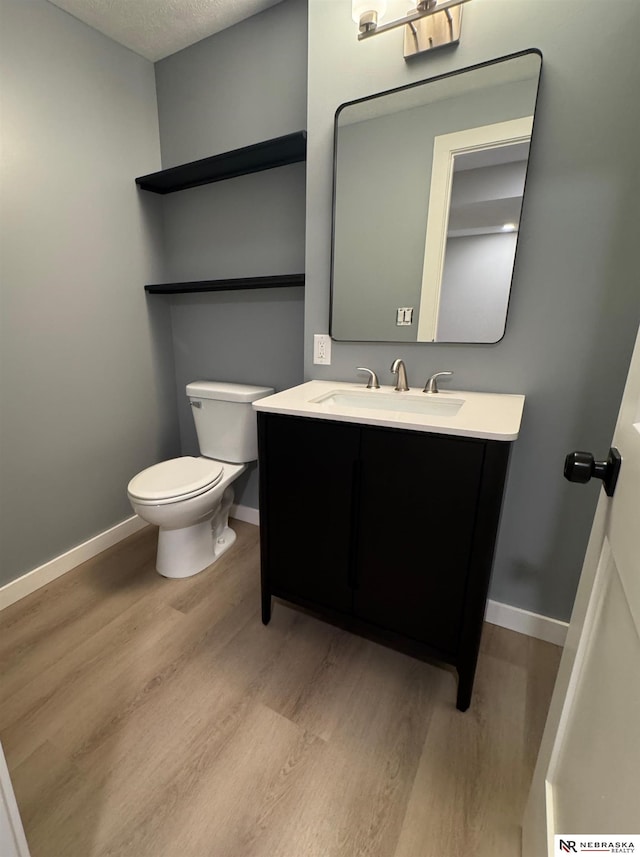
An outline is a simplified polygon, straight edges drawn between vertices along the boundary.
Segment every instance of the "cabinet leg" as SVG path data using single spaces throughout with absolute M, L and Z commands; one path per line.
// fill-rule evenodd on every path
M 264 625 L 268 625 L 270 621 L 271 617 L 271 597 L 270 593 L 264 592 L 262 594 L 262 622 Z
M 472 693 L 475 671 L 471 672 L 463 671 L 458 671 L 458 687 L 456 704 L 456 708 L 462 712 L 467 711 L 470 705 Z

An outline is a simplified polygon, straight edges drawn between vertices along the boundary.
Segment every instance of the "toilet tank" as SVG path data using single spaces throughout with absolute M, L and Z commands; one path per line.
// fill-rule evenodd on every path
M 252 407 L 252 401 L 274 394 L 274 388 L 213 381 L 199 381 L 188 383 L 186 390 L 190 403 L 199 443 L 200 454 L 205 457 L 233 463 L 242 463 L 257 460 L 257 425 L 256 414 Z

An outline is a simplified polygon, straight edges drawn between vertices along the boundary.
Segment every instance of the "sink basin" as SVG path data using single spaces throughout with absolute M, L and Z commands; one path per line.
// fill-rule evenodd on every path
M 313 403 L 359 409 L 421 414 L 433 416 L 455 416 L 465 402 L 460 399 L 441 399 L 434 395 L 425 394 L 420 398 L 413 396 L 408 396 L 398 392 L 387 393 L 370 390 L 361 392 L 351 391 L 332 390 L 324 395 L 311 400 Z

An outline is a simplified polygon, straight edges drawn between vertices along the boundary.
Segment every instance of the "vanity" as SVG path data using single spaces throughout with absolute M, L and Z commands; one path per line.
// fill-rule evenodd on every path
M 328 381 L 311 381 L 256 402 L 259 445 L 261 541 L 262 620 L 269 624 L 273 596 L 304 607 L 337 623 L 418 656 L 431 657 L 455 666 L 459 676 L 457 706 L 462 712 L 469 708 L 511 444 L 518 437 L 524 396 L 452 391 L 429 395 L 417 389 L 398 393 L 390 387 L 369 390 L 360 385 Z
M 511 445 L 519 433 L 524 396 L 438 390 L 435 373 L 423 389 L 408 389 L 404 361 L 397 359 L 390 370 L 398 375 L 396 387 L 379 387 L 373 370 L 369 386 L 316 380 L 257 401 L 260 485 L 262 619 L 269 624 L 273 596 L 296 604 L 338 624 L 418 656 L 434 658 L 454 666 L 458 674 L 457 708 L 466 711 L 470 703 Z M 540 52 L 533 49 L 341 104 L 335 116 L 334 147 L 330 334 L 334 341 L 429 343 L 498 343 L 505 333 L 542 60 Z

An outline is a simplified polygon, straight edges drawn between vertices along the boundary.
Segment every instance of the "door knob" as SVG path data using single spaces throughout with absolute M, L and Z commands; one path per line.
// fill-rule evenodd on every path
M 580 451 L 571 452 L 565 457 L 564 476 L 569 482 L 586 483 L 593 477 L 603 480 L 605 491 L 608 496 L 613 496 L 621 465 L 621 456 L 618 450 L 612 446 L 606 461 L 596 461 L 591 453 Z

